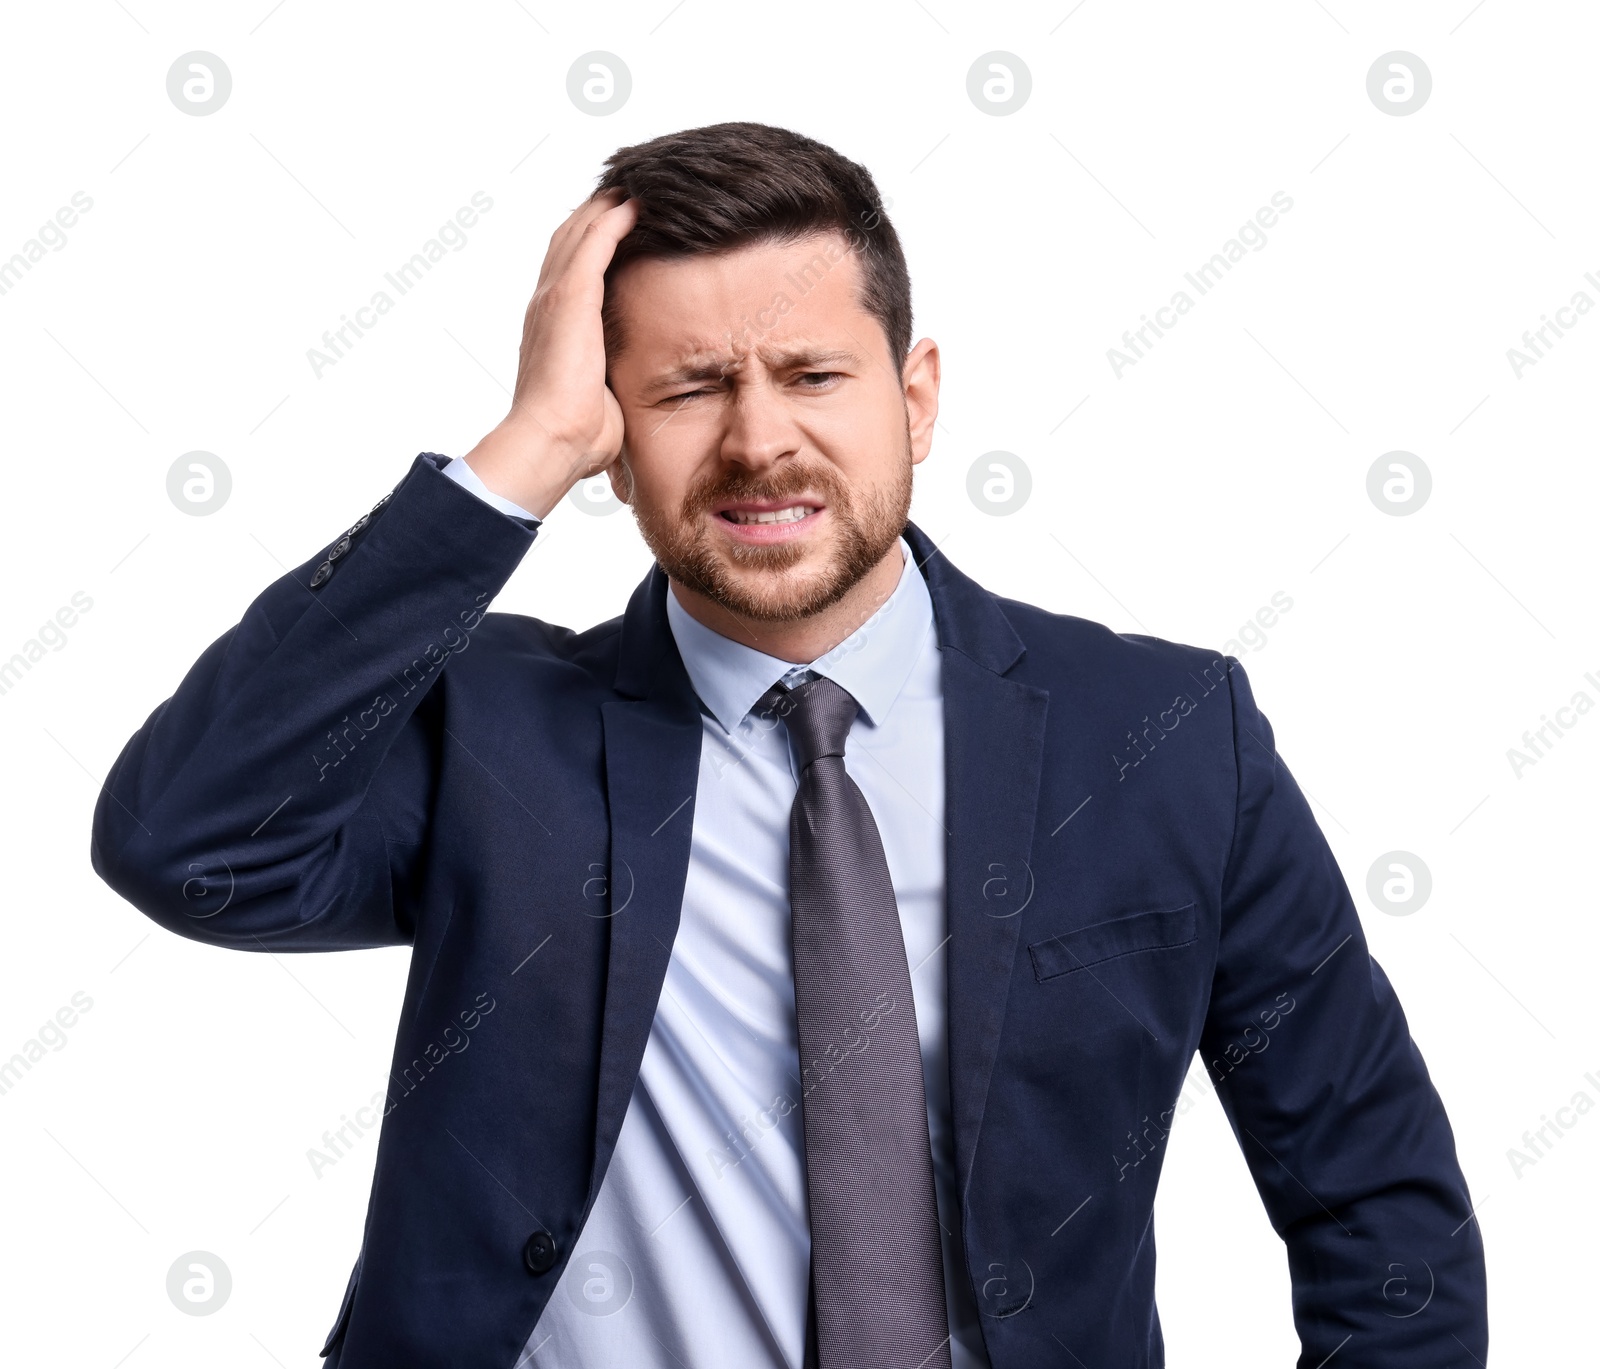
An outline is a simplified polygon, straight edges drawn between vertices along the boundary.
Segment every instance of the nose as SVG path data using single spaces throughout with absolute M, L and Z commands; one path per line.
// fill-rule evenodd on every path
M 740 377 L 725 411 L 726 421 L 719 454 L 727 461 L 757 471 L 764 470 L 799 451 L 802 441 L 801 435 L 781 395 L 768 377 Z

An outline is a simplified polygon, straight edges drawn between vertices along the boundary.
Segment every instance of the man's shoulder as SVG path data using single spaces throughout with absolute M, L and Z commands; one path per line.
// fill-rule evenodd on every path
M 597 682 L 609 685 L 615 675 L 623 619 L 620 615 L 580 631 L 526 615 L 499 611 L 486 612 L 471 635 L 472 650 L 462 654 L 473 659 L 479 669 L 493 671 L 548 667 L 578 671 L 593 676 Z
M 1029 603 L 996 595 L 993 599 L 1026 648 L 1015 672 L 1047 684 L 1051 677 L 1065 683 L 1091 680 L 1110 688 L 1160 684 L 1208 673 L 1220 683 L 1235 663 L 1221 651 L 1144 633 L 1118 632 L 1097 621 L 1073 615 L 1053 612 Z
M 1241 701 L 1250 697 L 1237 660 L 1223 652 L 1142 633 L 1117 632 L 1099 622 L 997 597 L 996 602 L 1026 648 L 1006 676 L 1050 693 L 1049 715 L 1057 742 L 1092 772 L 1096 766 L 1124 797 L 1144 806 L 1222 804 L 1212 812 L 1231 811 Z M 1162 781 L 1126 788 L 1119 782 L 1157 753 L 1167 757 L 1156 770 Z M 1178 733 L 1181 742 L 1161 744 Z

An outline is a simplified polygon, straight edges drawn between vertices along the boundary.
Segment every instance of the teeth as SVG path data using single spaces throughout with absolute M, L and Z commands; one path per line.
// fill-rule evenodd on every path
M 774 511 L 751 512 L 732 510 L 727 511 L 725 516 L 734 522 L 742 524 L 776 524 L 797 521 L 816 511 L 813 506 L 797 505 Z

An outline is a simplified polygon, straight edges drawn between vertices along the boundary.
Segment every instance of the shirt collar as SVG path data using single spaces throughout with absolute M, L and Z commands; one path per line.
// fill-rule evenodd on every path
M 730 735 L 769 688 L 791 672 L 805 667 L 827 677 L 852 694 L 866 720 L 876 727 L 884 720 L 907 681 L 933 624 L 932 604 L 925 580 L 913 561 L 910 546 L 902 536 L 899 543 L 903 559 L 900 579 L 890 597 L 861 627 L 827 653 L 803 667 L 745 646 L 702 624 L 683 608 L 670 584 L 665 598 L 669 625 L 690 680 L 704 705 Z

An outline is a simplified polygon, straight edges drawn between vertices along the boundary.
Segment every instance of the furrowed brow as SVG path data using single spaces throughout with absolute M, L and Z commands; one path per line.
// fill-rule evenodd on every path
M 763 349 L 763 357 L 769 367 L 776 370 L 820 369 L 832 365 L 860 365 L 860 358 L 849 350 L 814 347 Z
M 643 387 L 646 394 L 655 394 L 687 383 L 721 379 L 736 368 L 736 364 L 725 356 L 702 355 L 690 357 L 679 365 L 661 374 Z
M 739 370 L 739 363 L 723 355 L 694 355 L 643 386 L 645 395 L 653 395 L 685 384 L 720 380 Z M 861 365 L 860 357 L 849 350 L 802 346 L 785 348 L 760 348 L 763 361 L 770 369 L 781 371 L 821 369 L 831 365 Z

